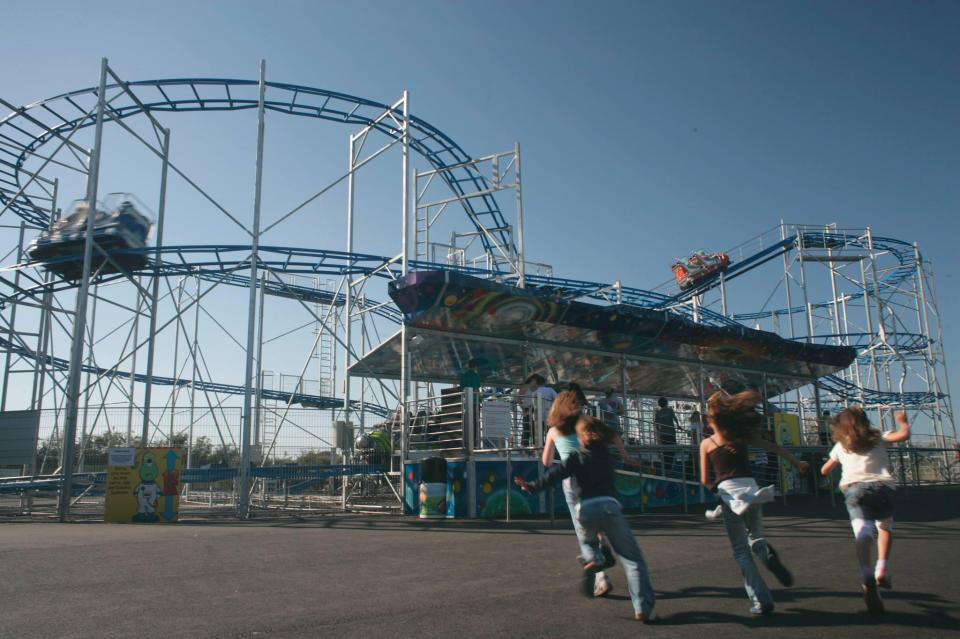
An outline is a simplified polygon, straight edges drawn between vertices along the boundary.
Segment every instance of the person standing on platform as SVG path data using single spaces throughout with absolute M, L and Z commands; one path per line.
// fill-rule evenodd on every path
M 534 443 L 535 420 L 540 424 L 542 431 L 553 402 L 557 395 L 556 391 L 546 385 L 545 377 L 535 373 L 527 378 L 524 383 L 526 389 L 522 398 L 524 416 L 521 446 L 527 447 L 533 445 L 539 446 L 540 442 Z M 536 410 L 539 404 L 539 414 Z
M 866 414 L 860 406 L 843 409 L 834 419 L 831 430 L 835 444 L 821 470 L 822 476 L 827 476 L 838 464 L 843 468 L 839 487 L 843 492 L 855 538 L 856 553 L 859 562 L 865 602 L 870 613 L 882 614 L 885 608 L 876 587 L 891 588 L 892 584 L 887 567 L 892 541 L 892 527 L 894 480 L 889 468 L 887 448 L 890 444 L 905 441 L 910 438 L 910 425 L 903 410 L 895 415 L 898 431 L 882 433 L 872 427 Z M 875 567 L 870 566 L 874 539 L 877 543 L 877 561 Z
M 677 442 L 677 430 L 679 427 L 679 422 L 673 409 L 668 406 L 668 401 L 666 397 L 660 397 L 658 400 L 658 409 L 655 414 L 654 420 L 657 440 L 657 444 L 663 446 L 676 446 Z M 668 475 L 673 466 L 675 454 L 674 452 L 664 452 L 662 455 L 663 460 L 664 474 Z
M 591 597 L 595 584 L 594 574 L 603 568 L 606 562 L 601 548 L 600 533 L 610 543 L 623 566 L 636 619 L 647 624 L 655 620 L 655 597 L 643 555 L 622 512 L 622 506 L 616 498 L 614 483 L 614 459 L 609 450 L 615 433 L 600 420 L 590 416 L 581 416 L 575 426 L 580 448 L 571 452 L 559 467 L 555 466 L 541 479 L 529 484 L 520 476 L 514 478 L 515 484 L 526 492 L 539 492 L 570 477 L 576 478 L 580 493 L 580 502 L 575 516 L 583 530 L 581 549 L 584 562 L 583 593 Z
M 482 380 L 479 370 L 478 359 L 472 358 L 468 361 L 467 368 L 462 374 L 460 380 L 460 384 L 461 389 L 471 388 L 477 391 L 480 389 Z
M 774 500 L 773 486 L 759 488 L 751 473 L 748 446 L 758 447 L 787 459 L 802 474 L 808 470 L 809 466 L 778 445 L 761 437 L 762 418 L 755 408 L 761 401 L 760 393 L 751 390 L 732 395 L 722 391 L 712 394 L 707 405 L 707 421 L 715 431 L 711 437 L 703 441 L 700 447 L 701 483 L 717 493 L 721 500 L 721 514 L 733 551 L 734 558 L 742 573 L 746 592 L 752 603 L 750 613 L 757 616 L 770 614 L 774 609 L 773 597 L 750 554 L 755 554 L 784 586 L 792 586 L 793 578 L 763 534 L 761 503 Z
M 616 432 L 622 436 L 623 430 L 621 423 L 621 417 L 623 414 L 623 401 L 616 393 L 614 389 L 608 389 L 605 393 L 605 397 L 598 403 L 601 413 L 601 417 L 604 422 Z
M 693 445 L 698 447 L 704 436 L 704 426 L 703 426 L 701 413 L 695 408 L 694 408 L 688 419 L 688 431 Z

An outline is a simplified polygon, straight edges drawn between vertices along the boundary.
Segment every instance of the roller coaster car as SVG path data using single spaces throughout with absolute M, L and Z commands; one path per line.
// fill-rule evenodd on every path
M 125 249 L 144 249 L 151 223 L 129 200 L 123 200 L 108 213 L 101 209 L 97 209 L 93 223 L 93 238 L 96 243 L 92 257 L 92 271 L 102 274 L 136 270 L 144 267 L 148 259 L 144 253 L 116 253 Z M 75 205 L 72 213 L 55 223 L 51 229 L 34 239 L 26 250 L 32 260 L 46 263 L 44 267 L 66 279 L 79 279 L 82 275 L 82 263 L 89 207 L 84 201 Z M 105 259 L 104 253 L 109 254 L 110 260 Z
M 696 251 L 689 256 L 679 260 L 671 267 L 677 282 L 681 290 L 685 290 L 698 284 L 711 276 L 720 272 L 729 266 L 730 262 L 728 255 L 724 253 L 718 253 L 708 254 L 703 251 Z

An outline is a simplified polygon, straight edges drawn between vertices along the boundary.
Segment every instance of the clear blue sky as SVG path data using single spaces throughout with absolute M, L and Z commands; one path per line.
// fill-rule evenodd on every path
M 960 6 L 955 2 L 483 2 L 165 2 L 19 3 L 4 7 L 2 97 L 19 104 L 96 83 L 99 59 L 105 55 L 126 79 L 202 76 L 255 78 L 259 58 L 267 58 L 269 78 L 326 88 L 388 102 L 409 88 L 414 112 L 446 132 L 470 154 L 481 155 L 522 144 L 527 245 L 531 259 L 553 263 L 560 275 L 652 286 L 668 278 L 672 259 L 694 248 L 728 248 L 776 224 L 780 220 L 872 228 L 879 234 L 917 242 L 936 266 L 946 342 L 956 385 L 960 384 L 960 302 L 957 298 L 960 165 Z M 343 167 L 346 131 L 337 130 L 335 142 L 303 146 L 276 124 L 270 153 L 311 169 L 318 156 L 333 158 L 315 167 L 330 179 Z M 245 149 L 242 202 L 248 204 L 254 130 L 248 118 L 238 130 L 194 129 L 197 139 L 207 134 L 225 157 L 236 143 Z M 294 188 L 268 170 L 277 200 L 293 202 L 310 187 Z M 329 247 L 312 223 L 290 243 L 340 249 L 340 237 Z M 369 249 L 398 245 L 396 234 L 368 224 Z M 225 189 L 235 175 L 213 163 L 195 167 Z M 745 306 L 768 293 L 777 282 L 757 282 L 743 297 Z M 182 136 L 174 141 L 175 151 L 195 142 Z

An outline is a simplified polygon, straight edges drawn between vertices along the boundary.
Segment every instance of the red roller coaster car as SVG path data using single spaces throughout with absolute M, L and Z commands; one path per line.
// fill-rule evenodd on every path
M 679 260 L 671 267 L 677 282 L 681 290 L 685 290 L 698 284 L 711 276 L 724 270 L 730 263 L 728 255 L 721 252 L 708 254 L 701 250 L 693 253 L 687 257 Z

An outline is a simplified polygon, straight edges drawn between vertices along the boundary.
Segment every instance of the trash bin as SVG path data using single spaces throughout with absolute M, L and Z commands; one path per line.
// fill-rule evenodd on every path
M 422 460 L 420 471 L 420 510 L 419 519 L 442 519 L 446 517 L 447 506 L 446 502 L 447 492 L 447 464 L 444 458 L 433 457 Z

